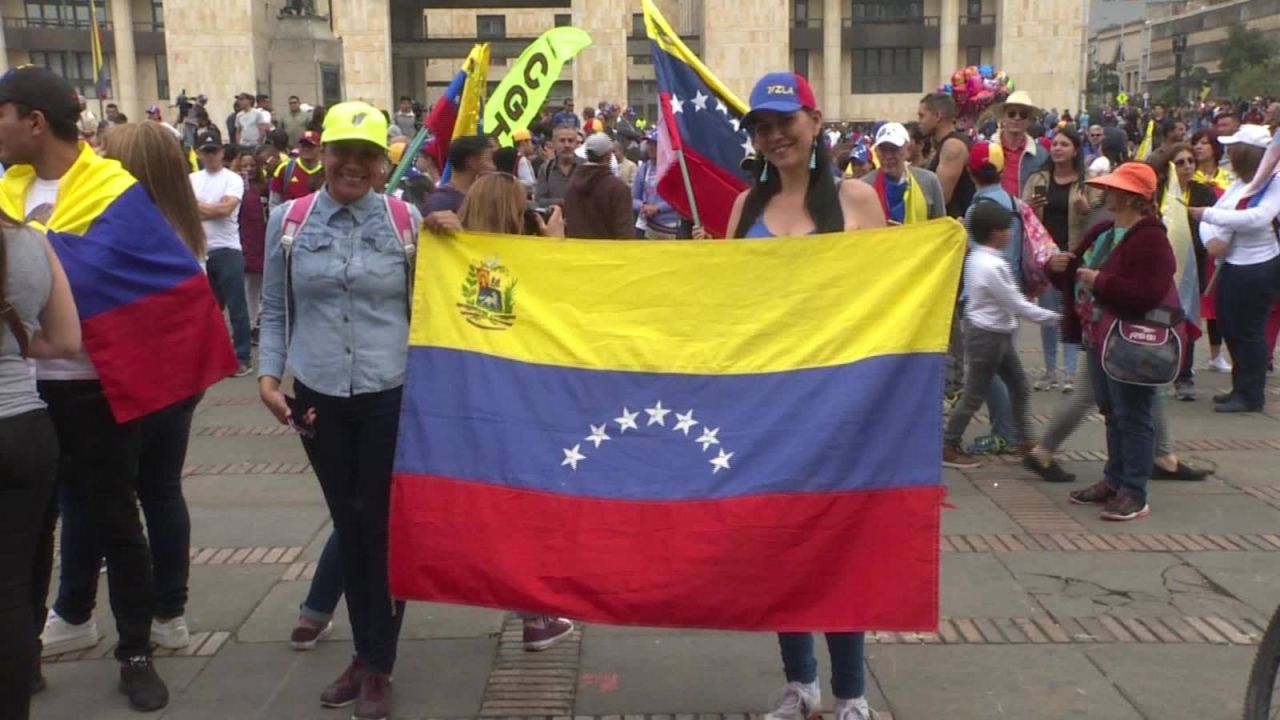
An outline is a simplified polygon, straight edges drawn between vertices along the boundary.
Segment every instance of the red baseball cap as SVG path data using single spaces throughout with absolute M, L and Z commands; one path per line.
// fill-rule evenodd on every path
M 980 142 L 973 145 L 970 150 L 968 166 L 971 172 L 980 172 L 985 165 L 991 165 L 998 171 L 1003 171 L 1005 162 L 1002 148 L 998 143 Z
M 321 134 L 314 131 L 308 130 L 303 133 L 299 142 L 301 144 L 307 144 L 315 146 L 321 144 Z

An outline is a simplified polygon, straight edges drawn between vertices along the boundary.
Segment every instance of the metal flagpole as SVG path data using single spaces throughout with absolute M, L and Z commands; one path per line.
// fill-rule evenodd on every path
M 682 147 L 675 149 L 690 207 L 694 227 L 701 227 L 700 215 L 698 209 Z

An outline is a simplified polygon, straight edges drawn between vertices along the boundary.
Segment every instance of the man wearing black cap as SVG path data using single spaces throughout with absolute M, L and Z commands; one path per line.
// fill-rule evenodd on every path
M 68 360 L 35 362 L 40 392 L 54 421 L 62 455 L 59 478 L 66 515 L 63 530 L 89 536 L 86 551 L 105 554 L 112 609 L 120 637 L 114 655 L 120 663 L 120 688 L 135 709 L 154 712 L 168 704 L 168 690 L 153 666 L 150 634 L 155 600 L 150 555 L 138 513 L 136 496 L 141 446 L 138 422 L 118 423 L 114 420 L 95 367 L 86 354 Z M 64 79 L 46 68 L 26 66 L 0 76 L 0 163 L 10 170 L 0 181 L 0 196 L 7 214 L 50 221 L 55 203 L 76 203 L 74 178 L 92 176 L 99 182 L 115 182 L 129 175 L 115 163 L 98 157 L 89 146 L 78 143 L 79 103 L 75 92 Z M 42 638 L 48 645 L 55 638 L 76 648 L 90 648 L 101 640 L 90 611 L 78 617 L 49 613 Z M 34 604 L 42 613 L 51 573 L 54 508 L 51 508 L 34 589 Z

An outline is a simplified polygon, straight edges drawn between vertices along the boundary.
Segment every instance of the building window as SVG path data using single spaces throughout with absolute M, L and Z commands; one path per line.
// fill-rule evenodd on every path
M 923 16 L 923 3 L 919 0 L 852 0 L 852 11 L 851 15 L 854 22 L 861 21 L 881 21 L 919 19 Z
M 968 0 L 966 12 L 966 16 L 970 24 L 975 24 L 980 22 L 982 14 L 983 4 L 982 0 Z
M 809 51 L 804 49 L 793 50 L 792 65 L 792 71 L 797 74 L 807 79 L 809 76 Z
M 973 66 L 983 64 L 982 57 L 982 46 L 968 46 L 966 49 L 966 66 Z
M 809 18 L 809 0 L 793 0 L 792 9 L 793 7 L 793 27 L 808 27 Z
M 152 0 L 151 4 L 152 10 L 152 17 L 153 29 L 157 31 L 163 31 L 164 25 L 163 0 Z
M 44 0 L 40 2 L 26 2 L 26 18 L 28 25 L 38 27 L 71 27 L 86 28 L 90 27 L 90 13 L 89 0 Z M 96 18 L 100 25 L 107 22 L 105 3 L 96 3 Z
M 478 15 L 476 19 L 477 25 L 477 37 L 480 39 L 501 39 L 506 37 L 505 23 L 506 17 L 503 15 Z
M 923 67 L 923 50 L 919 48 L 867 48 L 852 50 L 852 92 L 865 94 L 886 93 L 916 93 L 921 91 Z
M 155 59 L 157 86 L 157 98 L 166 99 L 170 97 L 169 84 L 169 78 L 167 68 L 167 57 L 164 55 L 156 55 Z
M 570 26 L 572 22 L 572 18 L 571 14 L 556 14 L 554 17 L 554 27 L 563 27 Z
M 631 37 L 642 38 L 647 37 L 647 32 L 643 13 L 634 13 L 631 17 Z
M 48 68 L 63 77 L 85 98 L 96 98 L 93 61 L 91 53 L 47 51 L 31 51 L 30 56 L 31 64 Z M 108 66 L 104 62 L 103 75 L 109 79 Z
M 325 106 L 329 107 L 340 102 L 342 98 L 341 81 L 341 71 L 339 66 L 328 64 L 320 64 L 322 101 Z

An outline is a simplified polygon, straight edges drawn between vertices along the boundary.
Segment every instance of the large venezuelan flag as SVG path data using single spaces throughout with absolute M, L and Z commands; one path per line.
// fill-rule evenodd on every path
M 649 242 L 568 241 L 470 234 L 422 238 L 391 510 L 390 569 L 394 596 L 554 614 L 603 623 L 758 630 L 932 629 L 937 623 L 941 474 L 941 394 L 950 321 L 965 245 L 961 225 L 942 220 L 912 227 L 765 241 Z
M 84 347 L 97 372 L 116 421 L 127 422 L 197 394 L 235 371 L 237 363 L 222 315 L 199 264 L 138 182 L 114 160 L 99 158 L 89 146 L 82 144 L 80 156 L 62 180 L 51 217 L 41 223 L 67 274 L 81 320 Z M 24 198 L 35 177 L 32 166 L 20 165 L 9 169 L 0 181 L 0 205 L 12 217 L 24 217 Z

